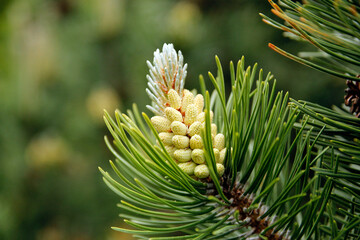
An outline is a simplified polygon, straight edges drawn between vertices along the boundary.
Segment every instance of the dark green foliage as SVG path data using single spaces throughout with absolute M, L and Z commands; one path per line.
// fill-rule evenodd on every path
M 287 36 L 299 40 L 308 41 L 320 51 L 314 52 L 302 52 L 299 57 L 291 54 L 271 44 L 270 46 L 276 51 L 294 60 L 306 65 L 339 77 L 357 81 L 360 81 L 356 76 L 359 74 L 360 58 L 360 44 L 359 40 L 360 32 L 360 13 L 359 15 L 360 6 L 357 1 L 347 0 L 313 0 L 307 1 L 303 4 L 289 0 L 281 0 L 278 5 L 270 0 L 269 1 L 273 7 L 273 13 L 284 20 L 285 24 L 279 23 L 266 16 L 261 14 L 267 23 L 286 32 Z
M 316 239 L 358 239 L 360 235 L 360 187 L 359 183 L 360 177 L 360 120 L 350 113 L 348 108 L 343 109 L 336 107 L 329 109 L 310 102 L 292 100 L 291 106 L 298 109 L 308 121 L 305 128 L 313 142 L 318 137 L 318 133 L 323 132 L 317 140 L 313 154 L 315 156 L 311 169 L 318 177 L 313 194 L 326 194 L 324 201 L 316 213 L 317 217 L 311 220 L 312 227 L 311 231 Z M 297 40 L 305 40 L 318 48 L 318 52 L 300 53 L 299 57 L 288 53 L 270 44 L 274 50 L 294 60 L 314 68 L 345 79 L 358 81 L 360 58 L 359 50 L 360 18 L 359 12 L 360 6 L 358 1 L 345 0 L 331 1 L 307 1 L 302 4 L 286 0 L 282 0 L 278 5 L 270 1 L 273 8 L 273 13 L 284 20 L 286 24 L 281 24 L 263 15 L 265 21 L 271 25 L 281 29 Z M 350 112 L 358 116 L 357 105 L 357 88 L 355 92 L 347 92 L 345 104 L 351 107 Z M 348 86 L 357 87 L 352 81 L 347 81 Z M 300 123 L 297 128 L 304 127 Z M 320 152 L 323 157 L 317 157 Z
M 306 115 L 310 117 L 306 130 L 312 130 L 311 138 L 315 138 L 316 131 L 324 130 L 321 136 L 317 141 L 317 152 L 325 152 L 322 157 L 317 160 L 312 170 L 319 176 L 319 180 L 317 184 L 319 192 L 326 189 L 326 183 L 331 184 L 333 189 L 329 192 L 330 194 L 322 204 L 323 208 L 318 214 L 320 222 L 316 230 L 317 237 L 327 237 L 333 239 L 357 239 L 360 233 L 360 187 L 359 183 L 360 177 L 360 144 L 359 140 L 360 136 L 360 120 L 341 109 L 337 108 L 331 109 L 325 108 L 313 103 L 292 100 L 291 105 L 297 108 Z

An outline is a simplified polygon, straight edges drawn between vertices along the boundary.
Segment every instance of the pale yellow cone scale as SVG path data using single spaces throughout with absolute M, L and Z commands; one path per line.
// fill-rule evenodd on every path
M 202 123 L 206 122 L 205 121 L 205 112 L 202 112 L 197 116 L 196 121 L 198 121 Z
M 203 149 L 194 149 L 192 152 L 192 157 L 191 155 L 193 162 L 195 162 L 197 164 L 201 164 L 205 163 L 205 158 Z
M 194 123 L 190 125 L 188 132 L 188 135 L 192 137 L 193 136 L 196 134 L 198 134 L 199 135 L 201 131 L 201 125 L 202 123 L 198 121 L 195 121 Z
M 207 165 L 203 164 L 196 166 L 194 170 L 194 175 L 199 178 L 207 178 L 209 175 L 209 169 Z
M 182 122 L 183 118 L 181 113 L 177 110 L 171 107 L 169 107 L 165 108 L 165 111 L 164 111 L 167 118 L 171 123 L 174 121 L 178 121 Z
M 200 135 L 195 134 L 195 135 L 191 137 L 190 142 L 190 148 L 193 149 L 201 149 L 203 148 L 203 144 L 202 139 Z
M 226 153 L 226 148 L 225 148 L 221 150 L 220 153 L 220 157 L 218 163 L 223 164 L 225 159 Z
M 225 138 L 223 134 L 220 133 L 218 134 L 214 137 L 214 144 L 213 142 L 214 148 L 215 148 L 219 150 L 220 152 L 225 146 Z
M 197 94 L 194 99 L 194 103 L 196 106 L 198 110 L 198 114 L 202 112 L 203 111 L 204 103 L 204 98 L 201 94 Z
M 174 153 L 177 149 L 175 146 L 171 145 L 172 146 L 166 145 L 165 144 L 165 148 L 166 150 L 173 159 L 174 157 Z
M 211 125 L 211 134 L 215 136 L 217 133 L 217 125 L 213 123 Z
M 195 104 L 189 104 L 186 109 L 185 114 L 184 123 L 189 126 L 190 125 L 194 122 L 195 122 L 196 118 L 198 114 L 198 112 L 197 108 Z
M 172 143 L 175 147 L 179 149 L 183 149 L 189 147 L 189 143 L 190 141 L 188 137 L 187 136 L 179 135 L 174 135 L 172 139 Z
M 182 162 L 187 162 L 191 160 L 191 153 L 192 153 L 191 149 L 177 149 L 174 153 L 174 157 L 177 161 Z
M 214 154 L 215 158 L 215 160 L 217 163 L 220 159 L 220 151 L 218 149 L 214 148 L 213 149 Z
M 185 124 L 179 121 L 175 121 L 171 123 L 171 128 L 172 132 L 176 135 L 186 135 L 187 133 L 188 128 L 187 128 Z
M 214 138 L 216 135 L 217 129 L 216 124 L 211 124 L 211 134 L 212 142 L 214 142 Z M 200 128 L 201 130 L 205 130 L 205 122 L 203 122 L 202 124 L 201 122 L 201 126 Z
M 219 163 L 217 163 L 216 166 L 217 171 L 219 176 L 222 176 L 224 174 L 225 170 L 224 165 Z
M 170 89 L 168 92 L 168 98 L 170 106 L 170 107 L 174 107 L 173 108 L 178 110 L 179 108 L 180 110 L 181 104 L 181 99 L 179 95 L 174 89 Z
M 172 139 L 174 135 L 173 133 L 165 132 L 161 132 L 160 134 L 159 132 L 159 137 L 161 141 L 162 141 L 164 145 L 168 145 L 171 146 L 172 144 Z
M 170 130 L 170 126 L 171 122 L 166 118 L 161 116 L 155 116 L 151 118 L 151 121 L 155 129 L 159 132 L 169 132 Z
M 185 89 L 183 93 L 184 95 L 182 99 L 182 103 L 181 110 L 184 114 L 185 113 L 188 105 L 194 103 L 194 98 L 193 94 L 189 91 Z
M 205 112 L 202 112 L 197 116 L 196 121 L 198 121 L 204 123 L 205 121 L 205 116 L 206 118 Z M 212 122 L 213 117 L 213 113 L 211 110 L 210 112 L 210 122 Z
M 194 170 L 196 167 L 198 165 L 191 161 L 183 163 L 179 163 L 178 165 L 182 171 L 183 171 L 187 174 L 191 176 L 192 175 L 194 174 Z

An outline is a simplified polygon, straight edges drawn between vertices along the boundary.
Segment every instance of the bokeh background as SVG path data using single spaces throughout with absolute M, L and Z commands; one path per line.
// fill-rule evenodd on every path
M 271 14 L 267 0 L 181 0 L 31 0 L 0 0 L 0 239 L 37 239 L 41 240 L 76 239 L 82 240 L 99 239 L 131 239 L 126 236 L 111 230 L 109 226 L 117 226 L 121 224 L 116 206 L 118 199 L 103 183 L 97 167 L 109 169 L 107 160 L 112 159 L 102 139 L 107 132 L 102 119 L 103 108 L 111 112 L 118 108 L 124 111 L 135 101 L 142 111 L 149 102 L 145 92 L 147 67 L 144 61 L 153 59 L 153 50 L 162 47 L 162 43 L 172 43 L 182 51 L 188 65 L 187 88 L 198 88 L 198 74 L 207 75 L 208 70 L 216 73 L 214 54 L 219 55 L 225 70 L 230 60 L 237 62 L 244 54 L 248 64 L 258 63 L 266 72 L 271 71 L 278 80 L 278 89 L 289 91 L 292 98 L 309 100 L 328 106 L 342 102 L 343 88 L 342 81 L 307 68 L 278 55 L 266 46 L 270 42 L 293 52 L 309 49 L 307 45 L 284 38 L 281 32 L 263 23 L 258 13 Z

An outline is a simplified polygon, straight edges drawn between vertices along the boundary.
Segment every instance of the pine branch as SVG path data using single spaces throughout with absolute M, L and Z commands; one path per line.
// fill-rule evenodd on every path
M 262 14 L 263 21 L 274 27 L 278 28 L 285 32 L 294 39 L 308 42 L 317 48 L 319 52 L 303 53 L 299 53 L 300 57 L 291 54 L 279 48 L 272 44 L 268 44 L 272 49 L 289 58 L 308 66 L 344 79 L 356 81 L 360 81 L 356 76 L 359 74 L 360 58 L 360 22 L 359 7 L 356 1 L 346 0 L 334 0 L 328 1 L 316 0 L 306 1 L 302 4 L 288 0 L 283 0 L 279 1 L 279 5 L 270 0 L 269 1 L 273 8 L 272 11 L 275 15 L 285 21 L 285 24 L 279 23 Z
M 126 115 L 116 110 L 114 120 L 106 111 L 104 119 L 114 140 L 105 139 L 107 145 L 116 158 L 115 162 L 109 161 L 116 175 L 115 177 L 100 169 L 109 188 L 119 195 L 121 202 L 118 206 L 125 221 L 131 228 L 113 228 L 117 230 L 132 234 L 140 238 L 163 239 L 290 239 L 299 239 L 304 236 L 311 237 L 320 219 L 316 210 L 319 206 L 324 213 L 334 185 L 328 178 L 324 187 L 320 184 L 322 175 L 310 178 L 318 169 L 311 169 L 318 159 L 322 160 L 326 151 L 320 152 L 313 158 L 315 143 L 321 132 L 308 129 L 306 118 L 293 137 L 293 128 L 299 117 L 298 106 L 293 109 L 288 107 L 288 94 L 275 93 L 275 81 L 270 73 L 266 75 L 255 66 L 246 68 L 244 58 L 239 61 L 236 68 L 230 63 L 230 73 L 232 85 L 230 95 L 226 96 L 223 72 L 220 60 L 216 58 L 218 69 L 217 78 L 209 73 L 210 80 L 216 90 L 210 95 L 206 90 L 204 80 L 200 77 L 204 98 L 204 104 L 196 103 L 191 92 L 185 89 L 180 94 L 169 89 L 151 87 L 163 92 L 163 105 L 158 107 L 155 113 L 160 115 L 150 118 L 144 114 L 142 119 L 136 107 Z M 192 126 L 197 124 L 194 117 L 199 114 L 195 119 L 204 122 L 197 138 L 202 140 L 202 148 L 189 147 L 186 137 L 193 141 Z M 198 156 L 194 157 L 195 150 L 204 152 L 204 160 L 199 161 Z M 178 137 L 183 127 L 187 128 L 182 138 Z M 200 106 L 194 116 L 193 105 Z M 166 86 L 180 86 L 175 82 Z M 216 133 L 214 126 L 224 134 Z M 217 153 L 223 148 L 223 156 Z M 168 76 L 175 81 L 179 78 Z M 152 81 L 153 85 L 162 81 Z M 162 59 L 168 60 L 165 53 Z
M 319 224 L 318 228 L 319 236 L 334 239 L 357 239 L 360 232 L 360 186 L 359 182 L 360 178 L 360 141 L 359 143 L 360 134 L 359 129 L 360 123 L 359 119 L 344 111 L 338 108 L 330 109 L 308 102 L 291 100 L 291 106 L 297 109 L 310 118 L 305 128 L 305 132 L 310 130 L 311 139 L 315 139 L 320 135 L 316 134 L 322 130 L 322 133 L 316 142 L 316 147 L 323 157 L 316 159 L 315 167 L 310 168 L 324 181 L 330 181 L 333 188 L 329 196 L 326 200 L 327 210 L 319 213 Z M 317 184 L 324 189 L 326 188 L 320 180 Z M 298 127 L 305 127 L 301 125 Z
M 314 232 L 316 240 L 322 238 L 337 239 L 358 239 L 360 232 L 359 214 L 360 192 L 360 187 L 358 183 L 360 171 L 359 119 L 339 108 L 330 109 L 308 102 L 291 100 L 291 106 L 300 111 L 307 120 L 304 131 L 310 138 L 312 143 L 315 147 L 311 170 L 318 176 L 315 192 L 320 191 L 329 193 L 324 198 L 316 218 L 307 223 L 313 225 L 307 238 L 308 240 Z M 285 21 L 285 26 L 263 15 L 264 21 L 286 32 L 295 39 L 307 41 L 316 47 L 319 52 L 309 53 L 300 53 L 299 57 L 289 53 L 269 43 L 271 48 L 283 55 L 308 66 L 342 78 L 348 79 L 345 100 L 345 104 L 350 107 L 350 112 L 359 117 L 359 91 L 358 86 L 359 80 L 358 75 L 360 62 L 359 41 L 359 27 L 360 17 L 358 13 L 359 5 L 353 1 L 314 1 L 307 1 L 303 4 L 295 3 L 288 0 L 282 0 L 278 5 L 269 0 L 273 8 L 272 12 Z M 304 129 L 304 123 L 298 125 L 299 129 Z

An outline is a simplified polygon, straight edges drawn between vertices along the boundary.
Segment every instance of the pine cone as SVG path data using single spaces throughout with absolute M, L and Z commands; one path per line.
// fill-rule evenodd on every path
M 158 132 L 165 149 L 183 171 L 189 175 L 201 179 L 209 178 L 210 172 L 205 160 L 203 140 L 200 133 L 205 127 L 204 97 L 200 94 L 194 95 L 192 92 L 184 88 L 187 64 L 183 65 L 183 57 L 180 51 L 177 54 L 172 44 L 164 44 L 162 52 L 159 49 L 155 51 L 153 64 L 148 61 L 150 72 L 147 76 L 149 82 L 147 92 L 152 102 L 152 106 L 146 106 L 156 115 L 150 119 L 154 127 Z M 224 163 L 226 151 L 225 144 L 225 137 L 222 133 L 217 133 L 217 125 L 212 122 L 214 112 L 210 111 L 211 134 L 213 146 L 213 152 L 216 163 L 216 170 L 218 175 L 222 176 L 225 170 Z
M 345 91 L 346 95 L 344 97 L 346 106 L 350 106 L 350 111 L 351 113 L 355 113 L 356 118 L 360 118 L 360 82 L 356 82 L 354 83 L 353 81 L 347 80 L 346 83 L 348 87 Z

